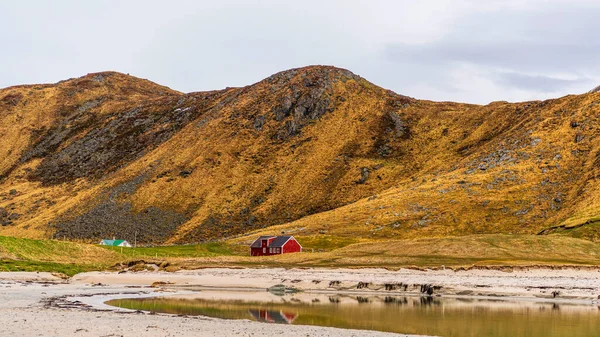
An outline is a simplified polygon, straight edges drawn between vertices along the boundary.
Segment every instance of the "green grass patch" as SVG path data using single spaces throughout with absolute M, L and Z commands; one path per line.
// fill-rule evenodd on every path
M 213 242 L 209 243 L 192 245 L 166 246 L 128 248 L 105 246 L 98 246 L 104 249 L 112 251 L 128 259 L 159 258 L 175 258 L 179 257 L 184 258 L 192 258 L 209 257 L 235 255 L 231 248 L 231 247 L 223 243 L 217 242 Z
M 315 252 L 322 251 L 329 251 L 347 246 L 353 244 L 360 242 L 360 240 L 356 238 L 348 237 L 343 237 L 327 235 L 317 235 L 313 236 L 299 236 L 295 237 L 302 246 L 304 251 L 309 252 L 314 249 Z
M 581 226 L 562 228 L 557 229 L 550 235 L 565 236 L 597 242 L 600 242 L 600 221 L 596 219 L 589 219 L 590 223 Z
M 72 276 L 79 273 L 96 270 L 101 270 L 107 267 L 106 265 L 84 265 L 72 263 L 65 263 L 43 262 L 37 261 L 15 260 L 6 260 L 2 259 L 0 262 L 0 272 L 14 272 L 18 271 L 31 272 L 47 272 L 64 274 L 68 276 Z

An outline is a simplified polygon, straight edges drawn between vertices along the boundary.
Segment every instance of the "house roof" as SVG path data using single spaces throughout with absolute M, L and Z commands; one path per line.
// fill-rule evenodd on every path
M 291 238 L 294 238 L 291 236 L 261 236 L 255 240 L 251 245 L 250 247 L 253 248 L 261 248 L 261 241 L 269 239 L 274 238 L 272 242 L 268 245 L 268 248 L 272 248 L 281 247 Z
M 261 248 L 261 241 L 267 239 L 273 238 L 276 236 L 261 236 L 255 240 L 251 245 L 252 248 Z
M 271 243 L 269 246 L 270 247 L 281 247 L 292 237 L 290 236 L 277 236 Z
M 118 246 L 124 242 L 126 241 L 124 240 L 109 240 L 105 239 L 101 241 L 106 245 L 111 246 Z

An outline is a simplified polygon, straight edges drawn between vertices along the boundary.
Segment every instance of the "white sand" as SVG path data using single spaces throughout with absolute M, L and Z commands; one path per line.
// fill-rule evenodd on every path
M 129 284 L 148 285 L 155 281 L 171 282 L 176 286 L 190 286 L 237 288 L 265 288 L 278 284 L 283 284 L 305 290 L 338 291 L 385 291 L 384 284 L 402 283 L 409 285 L 406 294 L 418 294 L 422 283 L 442 287 L 435 293 L 446 295 L 495 296 L 503 296 L 534 299 L 551 298 L 554 291 L 560 292 L 556 299 L 590 301 L 597 300 L 600 293 L 600 269 L 565 269 L 561 270 L 537 269 L 509 272 L 494 270 L 472 270 L 455 272 L 451 270 L 423 271 L 404 269 L 397 271 L 391 271 L 380 269 L 249 269 L 207 268 L 193 271 L 181 271 L 173 273 L 161 272 L 147 272 L 118 274 L 105 272 L 95 272 L 76 275 L 71 282 L 80 284 L 89 283 Z M 356 289 L 359 282 L 370 283 L 368 288 Z M 333 287 L 329 286 L 331 281 L 338 281 L 341 283 Z
M 460 271 L 432 271 L 365 269 L 356 270 L 346 269 L 236 269 L 214 268 L 172 273 L 154 272 L 122 273 L 97 272 L 80 274 L 66 282 L 46 273 L 0 273 L 0 336 L 233 336 L 259 336 L 285 333 L 290 336 L 402 336 L 395 334 L 308 326 L 267 324 L 243 320 L 225 320 L 202 317 L 182 317 L 129 312 L 106 306 L 102 303 L 110 298 L 163 295 L 160 289 L 142 287 L 132 288 L 131 285 L 146 286 L 156 281 L 169 282 L 167 290 L 183 294 L 189 288 L 237 288 L 244 291 L 253 288 L 264 288 L 281 283 L 303 289 L 310 293 L 343 292 L 417 294 L 422 283 L 440 286 L 435 293 L 442 296 L 499 296 L 526 301 L 554 301 L 596 303 L 600 290 L 600 270 L 560 270 L 537 269 L 507 273 L 499 271 L 480 270 Z M 382 285 L 386 283 L 401 283 L 410 285 L 407 290 L 386 291 Z M 209 297 L 224 296 L 212 291 L 204 291 L 202 296 Z M 357 282 L 371 283 L 368 288 L 357 289 Z M 48 298 L 60 298 L 50 305 L 46 304 Z M 551 295 L 554 290 L 560 293 L 555 300 Z M 329 286 L 331 281 L 340 281 L 334 287 Z
M 169 315 L 153 315 L 117 309 L 112 311 L 97 311 L 108 308 L 102 303 L 111 298 L 135 297 L 134 293 L 144 296 L 152 295 L 156 289 L 148 288 L 128 288 L 120 280 L 110 285 L 95 286 L 79 282 L 62 283 L 62 280 L 45 273 L 0 273 L 0 336 L 181 336 L 269 336 L 285 334 L 289 336 L 374 337 L 393 336 L 408 336 L 399 334 L 310 326 L 271 324 L 255 322 L 248 320 L 226 320 L 204 317 L 181 317 Z M 45 301 L 50 298 L 68 296 L 57 301 L 61 305 L 72 305 L 81 301 L 84 308 L 66 308 L 46 305 Z M 107 284 L 109 279 L 118 279 L 119 274 L 104 278 L 99 274 L 94 274 L 93 278 Z M 145 272 L 146 279 L 151 283 L 155 276 Z M 137 282 L 142 284 L 141 277 L 137 277 Z M 92 275 L 81 275 L 80 278 L 86 278 Z M 87 296 L 101 293 L 103 296 Z M 39 283 L 50 281 L 60 283 Z M 160 295 L 165 293 L 159 292 L 153 295 Z

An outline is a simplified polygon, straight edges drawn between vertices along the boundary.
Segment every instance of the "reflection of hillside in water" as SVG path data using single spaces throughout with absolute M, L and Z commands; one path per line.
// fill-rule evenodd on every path
M 249 309 L 248 311 L 257 321 L 271 323 L 290 324 L 298 317 L 298 313 L 292 313 L 280 311 L 273 310 L 257 309 Z

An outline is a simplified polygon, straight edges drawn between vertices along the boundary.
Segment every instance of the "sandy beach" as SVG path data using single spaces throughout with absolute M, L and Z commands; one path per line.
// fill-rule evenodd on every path
M 209 297 L 215 289 L 259 290 L 278 284 L 297 288 L 309 293 L 332 293 L 399 294 L 419 297 L 422 284 L 436 287 L 433 296 L 450 297 L 489 297 L 525 301 L 545 301 L 595 304 L 600 292 L 600 271 L 596 269 L 534 269 L 506 272 L 495 270 L 470 270 L 464 271 L 440 270 L 422 271 L 406 269 L 391 271 L 380 269 L 235 269 L 213 268 L 171 273 L 163 272 L 95 272 L 80 274 L 66 280 L 47 273 L 0 273 L 0 336 L 177 336 L 247 336 L 282 333 L 293 336 L 406 336 L 386 333 L 310 326 L 267 324 L 244 320 L 226 320 L 204 317 L 187 317 L 128 311 L 107 306 L 103 302 L 114 298 L 169 295 L 184 295 L 193 290 L 201 290 Z M 167 283 L 158 288 L 149 287 L 154 281 Z

